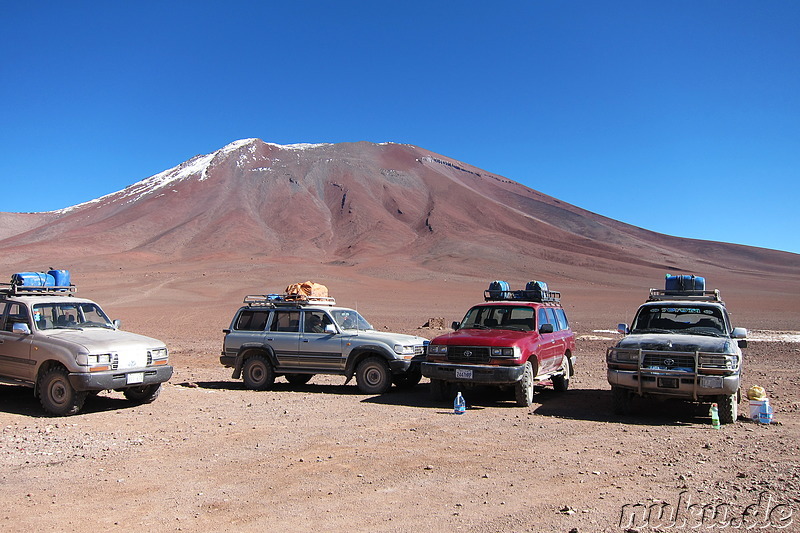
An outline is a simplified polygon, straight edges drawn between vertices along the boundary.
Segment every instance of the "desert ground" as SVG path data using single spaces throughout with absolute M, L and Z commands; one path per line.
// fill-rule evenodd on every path
M 462 416 L 452 414 L 452 406 L 429 400 L 427 379 L 408 392 L 395 389 L 381 396 L 364 395 L 340 376 L 315 376 L 307 386 L 291 386 L 280 377 L 272 391 L 249 391 L 218 363 L 223 331 L 251 285 L 243 280 L 231 286 L 216 277 L 199 286 L 170 281 L 167 273 L 150 272 L 120 287 L 98 277 L 79 286 L 79 295 L 97 300 L 126 329 L 166 340 L 175 372 L 155 403 L 133 407 L 120 393 L 106 392 L 88 400 L 81 414 L 64 418 L 45 417 L 30 389 L 0 384 L 0 527 L 4 531 L 335 531 L 596 532 L 719 529 L 800 531 L 800 401 L 797 396 L 800 347 L 797 296 L 788 295 L 779 318 L 746 309 L 753 300 L 735 297 L 737 324 L 752 331 L 745 363 L 744 385 L 763 385 L 775 409 L 775 424 L 749 422 L 747 400 L 741 402 L 738 422 L 713 430 L 706 406 L 638 401 L 632 415 L 613 416 L 604 363 L 605 349 L 616 341 L 615 324 L 628 321 L 645 294 L 588 286 L 565 293 L 565 305 L 578 339 L 578 366 L 567 393 L 539 390 L 531 408 L 517 408 L 509 397 L 493 391 L 465 391 L 469 410 Z M 356 307 L 378 328 L 434 337 L 444 331 L 422 327 L 429 317 L 459 320 L 478 293 L 474 290 L 431 289 L 429 285 L 347 283 L 333 279 L 340 305 Z

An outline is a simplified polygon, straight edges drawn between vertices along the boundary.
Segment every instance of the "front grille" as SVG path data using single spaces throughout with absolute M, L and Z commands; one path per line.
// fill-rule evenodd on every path
M 490 358 L 490 349 L 487 347 L 473 347 L 449 346 L 447 356 L 448 361 L 478 363 L 488 363 Z
M 117 353 L 113 353 L 115 354 L 112 354 L 112 359 L 111 368 L 115 370 L 118 369 L 119 361 L 119 357 Z
M 425 353 L 425 349 L 424 345 L 417 345 L 419 346 L 414 346 L 414 355 L 422 355 Z
M 692 355 L 664 353 L 666 354 L 645 353 L 641 367 L 644 369 L 679 370 L 690 372 L 695 372 L 695 359 Z

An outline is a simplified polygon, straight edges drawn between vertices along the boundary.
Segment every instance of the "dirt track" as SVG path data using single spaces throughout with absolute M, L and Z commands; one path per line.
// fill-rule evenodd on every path
M 366 396 L 340 378 L 317 376 L 307 386 L 291 387 L 280 379 L 272 392 L 254 392 L 229 379 L 229 371 L 218 365 L 214 341 L 172 350 L 176 374 L 154 404 L 132 408 L 119 393 L 104 393 L 87 403 L 84 414 L 68 418 L 45 418 L 29 389 L 0 385 L 0 471 L 3 531 L 61 530 L 228 531 L 341 531 L 472 531 L 477 532 L 646 530 L 643 506 L 662 502 L 681 507 L 686 531 L 701 521 L 691 510 L 703 506 L 730 511 L 728 529 L 743 529 L 754 520 L 800 529 L 800 404 L 795 393 L 800 382 L 796 370 L 800 343 L 753 342 L 747 352 L 746 385 L 761 384 L 769 391 L 779 423 L 767 426 L 742 420 L 715 432 L 702 410 L 683 405 L 640 403 L 633 415 L 622 419 L 612 415 L 603 357 L 607 340 L 580 341 L 578 372 L 565 396 L 547 390 L 537 395 L 532 409 L 517 408 L 505 397 L 491 392 L 466 395 L 470 408 L 464 416 L 451 415 L 451 407 L 429 401 L 426 380 L 410 392 L 393 391 L 380 397 Z M 760 503 L 772 515 L 742 514 Z

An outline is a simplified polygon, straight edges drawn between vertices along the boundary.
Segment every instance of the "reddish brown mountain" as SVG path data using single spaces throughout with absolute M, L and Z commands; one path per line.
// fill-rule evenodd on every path
M 143 272 L 177 264 L 207 272 L 264 269 L 300 277 L 359 276 L 389 280 L 450 279 L 540 278 L 575 284 L 625 285 L 630 278 L 656 281 L 667 272 L 694 272 L 718 280 L 769 280 L 772 287 L 790 287 L 790 293 L 798 294 L 800 255 L 743 246 L 670 237 L 627 225 L 572 206 L 498 175 L 411 145 L 359 143 L 279 146 L 247 138 L 94 201 L 50 213 L 0 214 L 0 261 L 5 271 L 40 269 L 55 266 L 92 271 L 138 268 Z

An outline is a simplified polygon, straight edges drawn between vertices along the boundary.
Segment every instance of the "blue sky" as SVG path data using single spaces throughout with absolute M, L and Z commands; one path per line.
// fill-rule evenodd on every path
M 97 198 L 241 138 L 255 137 L 278 144 L 359 141 L 409 143 L 467 162 L 588 210 L 661 233 L 800 252 L 800 1 L 633 1 L 397 2 L 144 2 L 3 2 L 0 26 L 0 211 L 47 211 Z

